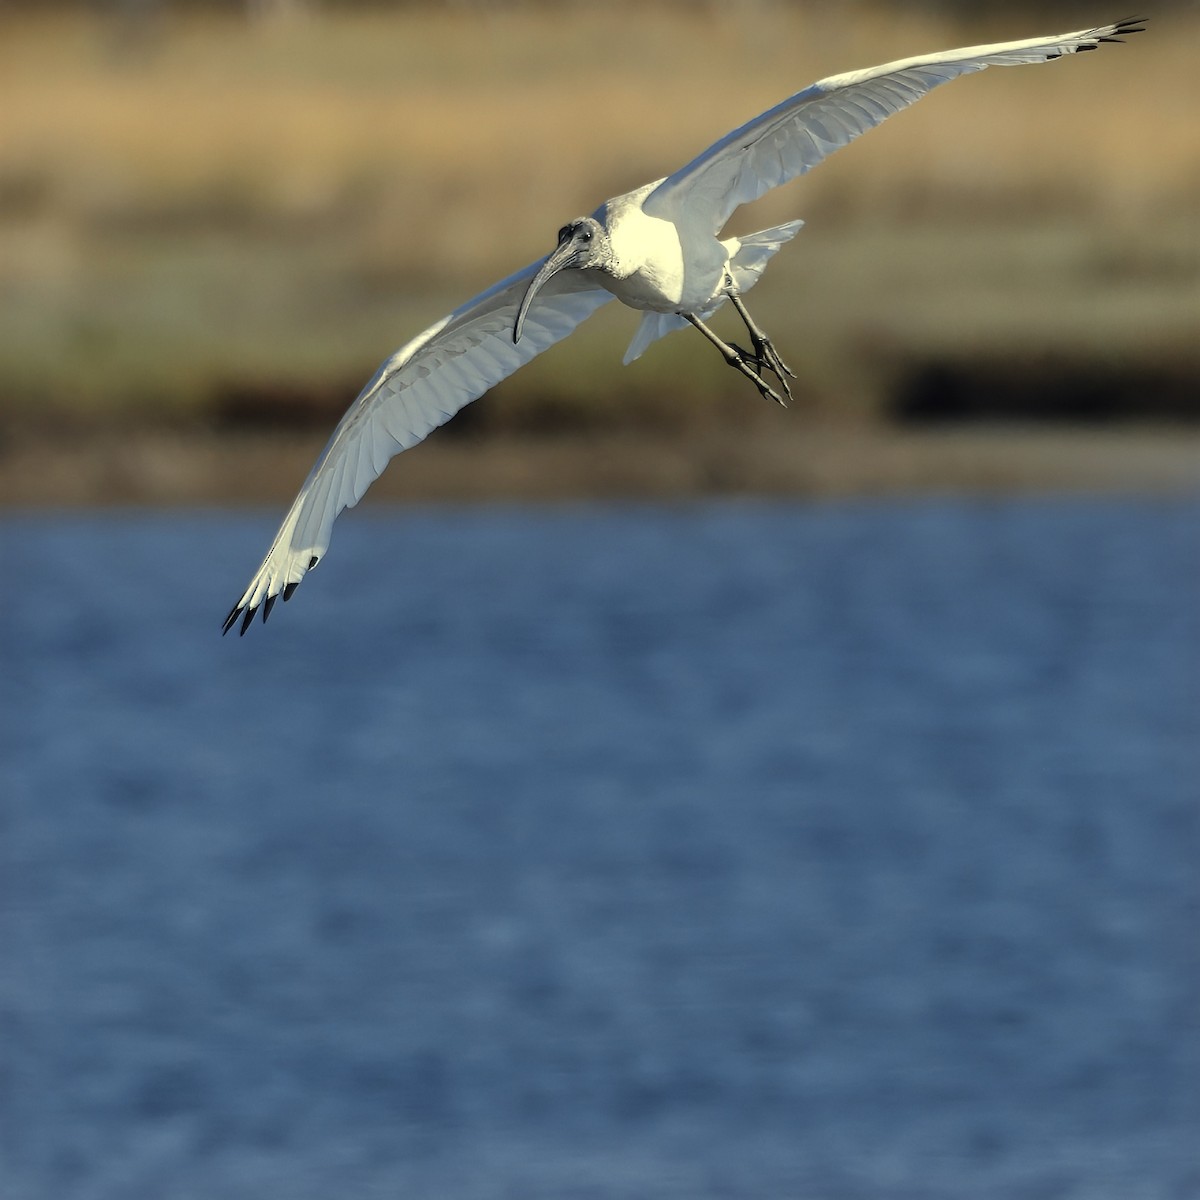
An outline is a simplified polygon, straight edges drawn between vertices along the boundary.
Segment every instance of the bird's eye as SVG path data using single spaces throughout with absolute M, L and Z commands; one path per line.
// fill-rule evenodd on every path
M 579 234 L 580 240 L 584 242 L 590 242 L 594 236 L 590 229 L 582 229 Z

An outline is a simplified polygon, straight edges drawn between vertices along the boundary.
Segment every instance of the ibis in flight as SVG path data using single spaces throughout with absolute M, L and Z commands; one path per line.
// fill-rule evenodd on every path
M 281 594 L 285 602 L 328 549 L 334 520 L 358 501 L 396 453 L 414 446 L 470 402 L 575 329 L 582 321 L 614 297 L 643 314 L 624 361 L 636 359 L 655 339 L 690 324 L 766 398 L 784 404 L 793 374 L 772 342 L 752 319 L 742 297 L 757 282 L 771 256 L 801 228 L 799 219 L 739 238 L 719 236 L 734 210 L 810 170 L 830 154 L 947 81 L 993 66 L 1031 64 L 1091 50 L 1144 28 L 1139 18 L 1087 30 L 918 56 L 822 79 L 732 131 L 671 175 L 606 201 L 597 210 L 563 224 L 552 252 L 487 290 L 422 332 L 385 360 L 337 425 L 282 522 L 266 557 L 223 623 L 225 633 L 239 622 L 242 635 L 260 610 L 264 622 Z M 726 342 L 705 323 L 728 300 L 745 323 L 750 349 Z

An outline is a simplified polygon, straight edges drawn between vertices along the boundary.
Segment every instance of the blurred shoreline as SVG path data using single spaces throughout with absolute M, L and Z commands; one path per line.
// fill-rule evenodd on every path
M 913 53 L 1025 35 L 1059 18 L 914 6 L 787 4 L 683 5 L 649 2 L 634 6 L 281 6 L 294 20 L 162 7 L 151 24 L 119 24 L 80 9 L 20 6 L 0 13 L 0 505 L 286 503 L 374 364 L 438 317 L 548 248 L 560 221 L 677 166 L 731 127 L 815 78 Z M 686 331 L 664 339 L 625 373 L 619 363 L 636 321 L 613 304 L 387 471 L 371 495 L 414 500 L 735 493 L 850 495 L 938 490 L 1171 489 L 1195 486 L 1199 425 L 1200 133 L 1193 55 L 1197 13 L 1164 8 L 1131 43 L 1061 64 L 994 71 L 939 92 L 736 217 L 734 233 L 802 217 L 808 224 L 755 288 L 750 307 L 799 374 L 794 410 L 781 416 L 735 385 L 716 357 Z M 617 57 L 586 54 L 596 40 L 623 48 Z
M 892 497 L 939 493 L 972 496 L 1092 492 L 1161 495 L 1200 492 L 1200 431 L 1174 428 L 1105 429 L 1007 427 L 951 428 L 919 432 L 873 427 L 817 426 L 785 415 L 774 429 L 722 430 L 676 437 L 653 431 L 537 436 L 434 436 L 389 465 L 364 502 L 407 503 L 556 502 L 578 500 L 682 500 L 725 495 L 810 497 L 814 499 Z M 26 438 L 0 452 L 0 511 L 117 506 L 191 507 L 254 506 L 283 509 L 297 491 L 325 439 L 314 435 L 129 430 L 61 440 Z

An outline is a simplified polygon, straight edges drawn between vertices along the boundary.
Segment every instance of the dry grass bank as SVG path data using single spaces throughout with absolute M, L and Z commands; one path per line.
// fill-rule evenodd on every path
M 0 419 L 12 439 L 22 428 L 79 419 L 92 426 L 183 413 L 217 416 L 274 396 L 325 423 L 385 353 L 457 302 L 545 250 L 562 219 L 679 164 L 729 128 L 816 77 L 925 50 L 1040 32 L 1004 19 L 963 25 L 867 6 L 733 4 L 696 10 L 645 3 L 546 11 L 531 7 L 482 16 L 467 9 L 320 15 L 278 24 L 173 16 L 134 42 L 98 18 L 0 17 Z M 1049 66 L 990 72 L 937 93 L 746 213 L 742 229 L 801 215 L 810 222 L 754 295 L 760 315 L 799 370 L 806 403 L 830 420 L 876 416 L 905 375 L 929 361 L 1012 354 L 1193 367 L 1200 266 L 1200 92 L 1193 61 L 1200 16 L 1165 17 L 1126 45 Z M 726 402 L 740 390 L 705 350 L 678 335 L 620 374 L 619 359 L 635 320 L 606 311 L 588 329 L 507 384 L 477 419 L 485 425 L 656 423 L 702 432 L 746 415 Z
M 142 44 L 121 51 L 115 26 L 77 17 L 6 22 L 0 46 L 0 94 L 7 125 L 0 162 L 6 188 L 47 202 L 75 219 L 194 221 L 206 215 L 220 223 L 262 215 L 337 214 L 339 203 L 380 204 L 374 249 L 470 277 L 539 250 L 555 217 L 672 169 L 735 124 L 819 76 L 928 49 L 1031 32 L 1006 20 L 953 25 L 910 14 L 851 6 L 661 6 L 651 3 L 473 14 L 463 9 L 339 14 L 335 11 L 283 24 L 172 17 Z M 767 215 L 799 209 L 825 224 L 846 220 L 1053 213 L 1106 221 L 1193 212 L 1200 195 L 1200 135 L 1194 117 L 1200 89 L 1192 69 L 1200 16 L 1164 18 L 1125 48 L 1035 69 L 997 71 L 930 98 L 865 143 L 843 151 L 790 195 L 767 202 Z M 508 228 L 510 246 L 496 240 L 497 227 Z

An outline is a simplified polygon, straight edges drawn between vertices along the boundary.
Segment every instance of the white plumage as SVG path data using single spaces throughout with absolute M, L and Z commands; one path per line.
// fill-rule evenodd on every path
M 1141 30 L 1141 20 L 1129 19 L 1090 30 L 919 56 L 820 80 L 725 136 L 674 174 L 606 202 L 593 214 L 563 226 L 556 250 L 479 295 L 410 341 L 384 362 L 339 423 L 292 504 L 265 559 L 223 624 L 225 633 L 240 619 L 243 635 L 260 608 L 264 621 L 280 594 L 286 600 L 327 549 L 334 520 L 342 510 L 355 504 L 395 454 L 416 444 L 470 402 L 562 338 L 613 296 L 645 314 L 624 359 L 631 362 L 654 340 L 690 322 L 764 395 L 783 404 L 790 372 L 767 337 L 753 323 L 739 297 L 756 283 L 770 257 L 801 228 L 801 221 L 722 242 L 718 234 L 736 208 L 807 172 L 831 153 L 945 82 L 987 67 L 1036 63 L 1087 50 Z M 753 353 L 725 344 L 702 323 L 728 299 L 737 307 L 751 335 Z

